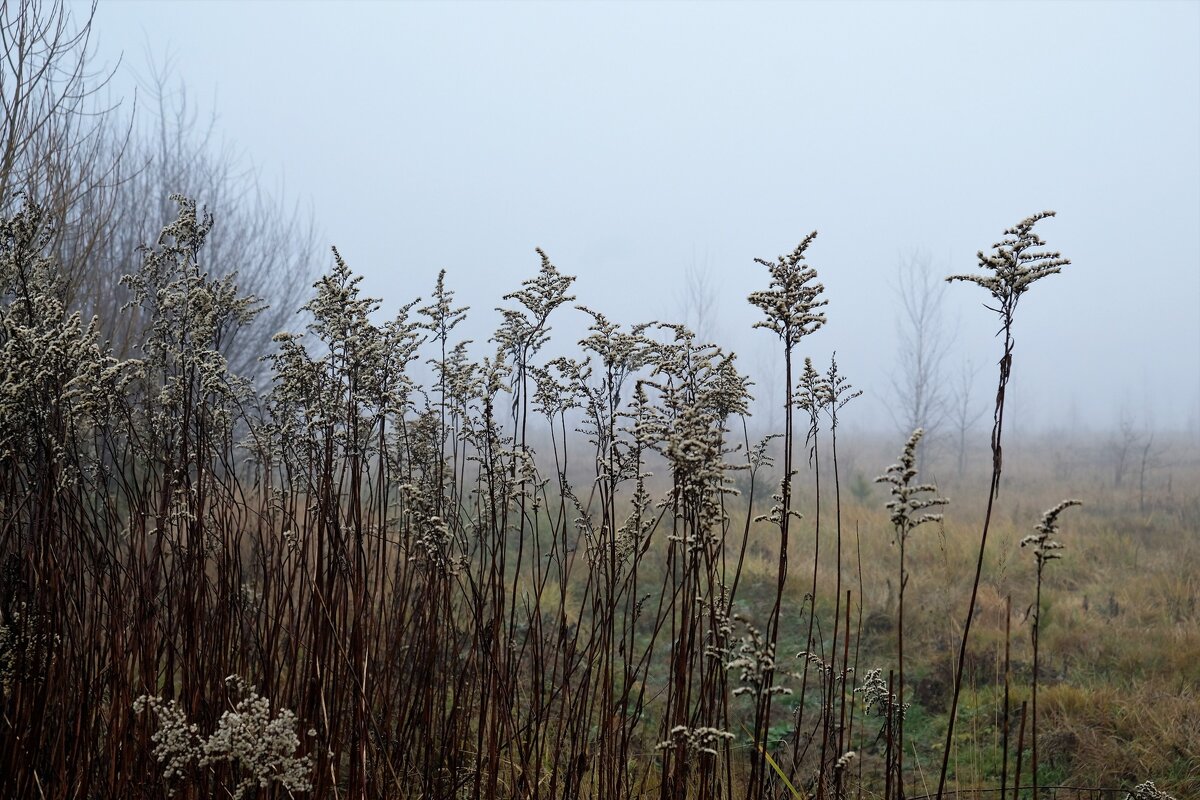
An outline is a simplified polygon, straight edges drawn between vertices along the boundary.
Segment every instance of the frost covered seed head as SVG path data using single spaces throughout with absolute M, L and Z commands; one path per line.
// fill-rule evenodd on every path
M 917 484 L 913 482 L 917 476 L 916 461 L 916 448 L 923 435 L 923 430 L 918 428 L 910 436 L 898 462 L 890 466 L 885 474 L 876 478 L 876 482 L 891 484 L 892 499 L 885 505 L 891 513 L 891 521 L 902 542 L 913 530 L 924 523 L 940 521 L 943 516 L 939 513 L 928 513 L 926 509 L 947 505 L 949 501 L 945 498 L 936 496 L 937 488 L 935 484 Z
M 1127 795 L 1127 800 L 1175 800 L 1175 798 L 1158 789 L 1153 781 L 1146 781 L 1136 786 Z
M 791 254 L 782 255 L 775 261 L 756 258 L 756 262 L 768 268 L 771 278 L 769 288 L 749 294 L 748 301 L 762 310 L 766 318 L 754 325 L 775 332 L 789 349 L 803 337 L 816 331 L 825 323 L 826 317 L 817 310 L 828 303 L 819 298 L 824 288 L 822 284 L 815 282 L 817 271 L 805 264 L 805 252 L 818 234 L 814 231 L 802 240 Z
M 164 701 L 157 696 L 143 695 L 135 700 L 133 707 L 138 713 L 149 709 L 157 719 L 158 728 L 151 738 L 156 759 L 164 765 L 164 776 L 173 794 L 176 781 L 187 777 L 193 765 L 202 768 L 224 762 L 236 765 L 242 778 L 230 794 L 236 798 L 247 797 L 275 782 L 290 792 L 311 791 L 312 760 L 310 756 L 296 757 L 301 742 L 296 732 L 297 717 L 290 709 L 282 709 L 272 718 L 269 699 L 259 695 L 255 686 L 246 683 L 240 676 L 231 675 L 226 678 L 227 689 L 238 701 L 221 716 L 213 733 L 202 739 L 196 725 L 189 722 L 183 709 L 175 701 Z
M 1035 528 L 1036 532 L 1021 539 L 1021 547 L 1031 546 L 1037 563 L 1039 575 L 1048 561 L 1061 558 L 1059 551 L 1063 549 L 1062 544 L 1050 538 L 1058 532 L 1059 528 L 1057 520 L 1060 514 L 1069 507 L 1082 505 L 1081 500 L 1069 499 L 1061 502 L 1044 513 L 1040 522 Z
M 1043 219 L 1055 216 L 1054 211 L 1043 211 L 1027 218 L 1004 232 L 1004 238 L 993 246 L 993 253 L 977 252 L 978 261 L 985 274 L 965 274 L 948 276 L 947 282 L 961 281 L 974 283 L 988 290 L 999 304 L 994 310 L 1002 316 L 1006 328 L 1010 323 L 1020 296 L 1036 281 L 1061 271 L 1063 266 L 1071 263 L 1058 252 L 1042 250 L 1046 243 L 1034 232 L 1035 225 Z

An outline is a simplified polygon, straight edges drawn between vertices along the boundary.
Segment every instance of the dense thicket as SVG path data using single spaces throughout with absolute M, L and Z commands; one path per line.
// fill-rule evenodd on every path
M 903 741 L 903 659 L 887 682 L 876 669 L 856 680 L 864 588 L 843 561 L 837 415 L 855 394 L 834 364 L 821 373 L 807 360 L 789 386 L 785 431 L 755 443 L 746 438 L 748 386 L 733 357 L 676 325 L 655 323 L 625 328 L 580 305 L 592 324 L 574 357 L 543 358 L 553 315 L 572 303 L 571 282 L 542 253 L 539 272 L 506 297 L 491 356 L 474 360 L 454 329 L 466 317 L 441 274 L 428 301 L 414 300 L 383 324 L 340 255 L 314 288 L 306 331 L 276 335 L 267 388 L 260 391 L 231 370 L 223 346 L 263 305 L 205 267 L 212 216 L 180 196 L 176 215 L 122 283 L 141 324 L 132 358 L 118 358 L 69 304 L 43 210 L 31 204 L 0 224 L 0 523 L 3 696 L 0 778 L 5 796 L 213 796 L 310 791 L 313 796 L 503 797 L 770 796 L 798 782 L 818 796 L 847 796 L 882 780 L 898 796 L 912 778 L 892 740 Z M 805 258 L 813 236 L 767 266 L 770 286 L 750 298 L 783 348 L 790 377 L 794 346 L 824 323 L 822 290 Z M 818 470 L 810 554 L 799 559 L 812 581 L 798 598 L 788 539 L 802 522 L 796 504 L 797 411 L 810 448 L 830 432 L 834 513 L 824 513 L 836 584 L 818 583 L 822 518 Z M 892 520 L 901 544 L 935 504 L 915 480 L 915 435 L 889 476 Z M 1001 296 L 1053 258 L 1022 259 L 1035 217 L 1012 230 L 981 263 L 998 277 L 979 280 Z M 776 655 L 781 638 L 801 643 L 799 658 Z

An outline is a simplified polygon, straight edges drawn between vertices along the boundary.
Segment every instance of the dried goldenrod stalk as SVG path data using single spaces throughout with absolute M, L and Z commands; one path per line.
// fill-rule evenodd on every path
M 1038 738 L 1038 708 L 1039 650 L 1041 611 L 1040 600 L 1044 567 L 1052 560 L 1061 558 L 1060 552 L 1063 548 L 1062 544 L 1052 538 L 1058 531 L 1058 517 L 1067 508 L 1082 505 L 1079 500 L 1069 499 L 1061 502 L 1044 512 L 1040 521 L 1035 528 L 1036 532 L 1021 539 L 1021 547 L 1031 546 L 1036 562 L 1036 592 L 1031 633 L 1033 649 L 1032 704 L 1032 741 L 1031 766 L 1033 774 L 1033 787 L 1037 786 L 1037 774 L 1039 761 Z
M 1013 327 L 1015 312 L 1021 298 L 1036 281 L 1057 273 L 1070 262 L 1055 251 L 1044 250 L 1045 242 L 1033 231 L 1037 223 L 1054 215 L 1053 211 L 1044 211 L 1029 217 L 1004 232 L 1004 237 L 993 245 L 991 253 L 978 252 L 977 257 L 984 274 L 951 275 L 947 280 L 975 283 L 988 291 L 997 305 L 984 305 L 1000 317 L 999 335 L 1003 335 L 1003 353 L 999 363 L 999 374 L 991 437 L 993 465 L 990 487 L 970 600 L 960 643 L 937 793 L 939 800 L 944 795 L 969 638 L 975 611 L 994 503 L 999 491 L 1002 468 L 1002 439 L 1006 388 L 1011 375 L 1014 342 Z

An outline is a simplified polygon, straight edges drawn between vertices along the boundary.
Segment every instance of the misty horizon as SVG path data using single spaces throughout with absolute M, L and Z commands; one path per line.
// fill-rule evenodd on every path
M 133 98 L 151 63 L 166 62 L 202 112 L 216 114 L 216 132 L 281 187 L 281 198 L 310 206 L 324 245 L 336 245 L 387 315 L 429 291 L 440 268 L 471 314 L 461 333 L 486 354 L 503 296 L 536 272 L 539 245 L 575 283 L 578 300 L 623 324 L 684 320 L 688 280 L 705 279 L 714 302 L 704 326 L 760 386 L 771 384 L 771 334 L 751 328 L 756 316 L 745 297 L 767 281 L 755 258 L 774 258 L 817 229 L 808 257 L 826 288 L 828 324 L 797 351 L 821 365 L 835 350 L 845 373 L 866 394 L 845 424 L 871 432 L 896 431 L 897 267 L 916 253 L 939 275 L 967 273 L 1008 227 L 1044 208 L 1059 213 L 1039 229 L 1048 246 L 1073 262 L 1021 304 L 1011 398 L 1026 429 L 1113 430 L 1122 424 L 1200 434 L 1200 8 L 1193 4 L 907 5 L 337 5 L 238 5 L 104 3 L 96 17 L 97 61 L 120 65 L 110 88 L 116 97 Z M 977 286 L 946 286 L 943 319 L 948 380 L 971 365 L 976 403 L 986 408 L 999 354 L 992 317 Z M 552 323 L 565 348 L 582 332 L 587 317 L 563 310 Z M 333 265 L 324 248 L 311 256 L 322 272 Z

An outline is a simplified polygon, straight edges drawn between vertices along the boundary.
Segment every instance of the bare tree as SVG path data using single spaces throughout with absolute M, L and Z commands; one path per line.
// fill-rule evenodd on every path
M 948 400 L 942 372 L 950 341 L 944 324 L 943 305 L 946 283 L 933 270 L 931 257 L 924 251 L 913 251 L 901 258 L 897 268 L 895 291 L 899 304 L 896 328 L 898 350 L 892 377 L 892 384 L 896 402 L 890 410 L 898 426 L 906 434 L 919 428 L 925 431 L 927 448 L 932 444 L 946 419 L 948 411 Z
M 97 284 L 87 295 L 97 314 L 128 326 L 138 324 L 137 318 L 124 318 L 118 312 L 126 298 L 116 284 L 121 275 L 133 271 L 141 244 L 152 241 L 156 231 L 175 214 L 171 196 L 182 192 L 212 210 L 216 222 L 206 242 L 204 268 L 219 277 L 236 271 L 240 288 L 268 303 L 268 308 L 222 344 L 234 372 L 248 377 L 262 374 L 261 356 L 269 351 L 273 334 L 294 325 L 293 317 L 306 300 L 324 252 L 318 245 L 315 225 L 310 214 L 303 213 L 299 205 L 285 206 L 277 193 L 266 190 L 258 171 L 229 145 L 218 142 L 216 114 L 203 118 L 181 79 L 174 76 L 170 57 L 154 62 L 140 86 L 147 99 L 127 157 L 138 166 L 136 174 L 119 188 L 119 215 L 106 251 L 94 262 L 92 274 Z M 129 341 L 127 332 L 114 328 L 114 343 Z
M 1110 459 L 1113 471 L 1113 488 L 1120 488 L 1123 484 L 1134 453 L 1139 448 L 1142 436 L 1138 430 L 1132 414 L 1126 406 L 1122 406 L 1118 423 L 1117 429 L 1112 435 L 1108 446 Z
M 62 0 L 45 4 L 37 0 L 0 3 L 0 44 L 5 52 L 0 67 L 0 100 L 4 113 L 4 138 L 0 158 L 0 214 L 11 215 L 25 200 L 35 202 L 46 211 L 45 222 L 53 228 L 52 250 L 62 259 L 69 300 L 75 295 L 76 282 L 103 234 L 112 224 L 118 188 L 128 176 L 124 156 L 129 139 L 129 123 L 118 114 L 118 106 L 107 101 L 105 89 L 115 70 L 94 70 L 92 66 L 91 35 L 96 6 L 92 4 L 76 18 Z
M 5 53 L 0 69 L 0 100 L 4 113 L 4 140 L 0 158 L 0 201 L 8 211 L 14 191 L 25 191 L 34 200 L 43 203 L 52 192 L 76 195 L 90 191 L 95 174 L 71 175 L 65 166 L 77 166 L 102 137 L 108 110 L 96 106 L 97 95 L 109 76 L 93 84 L 88 70 L 91 27 L 96 5 L 92 6 L 76 30 L 69 9 L 59 0 L 46 7 L 35 0 L 0 3 L 0 45 Z
M 136 271 L 142 247 L 175 215 L 172 194 L 190 195 L 214 212 L 217 221 L 206 249 L 208 270 L 215 276 L 237 271 L 240 287 L 267 301 L 272 308 L 221 345 L 234 370 L 249 377 L 261 373 L 260 356 L 269 351 L 271 337 L 289 322 L 309 292 L 318 254 L 312 221 L 295 206 L 288 210 L 262 184 L 258 173 L 233 151 L 215 146 L 215 118 L 202 123 L 181 82 L 172 82 L 169 58 L 153 66 L 143 86 L 152 103 L 140 113 L 132 103 L 127 113 L 105 100 L 106 88 L 115 70 L 95 70 L 91 64 L 94 3 L 76 17 L 62 0 L 0 3 L 0 42 L 5 50 L 0 75 L 4 139 L 0 156 L 0 213 L 11 215 L 24 201 L 36 202 L 46 213 L 41 217 L 54 232 L 49 249 L 60 262 L 67 305 L 97 319 L 102 333 L 125 356 L 142 322 L 136 313 L 122 312 L 128 298 L 119 282 L 122 275 Z
M 1139 475 L 1139 513 L 1146 513 L 1146 483 L 1147 471 L 1159 466 L 1160 458 L 1165 448 L 1154 449 L 1155 436 L 1151 430 L 1148 434 L 1141 453 Z
M 684 279 L 677 291 L 677 304 L 681 322 L 694 332 L 700 342 L 713 342 L 717 334 L 718 292 L 707 260 L 702 264 L 698 263 L 694 255 L 692 260 L 685 270 Z
M 751 420 L 759 420 L 759 433 L 763 435 L 778 432 L 783 426 L 783 401 L 784 391 L 780 388 L 784 379 L 784 363 L 774 348 L 756 348 L 751 351 L 751 372 L 755 380 L 755 412 Z
M 981 405 L 977 407 L 972 398 L 975 377 L 978 371 L 968 359 L 962 362 L 952 393 L 952 403 L 950 410 L 957 446 L 957 473 L 961 478 L 965 471 L 968 432 L 982 419 L 987 409 Z

